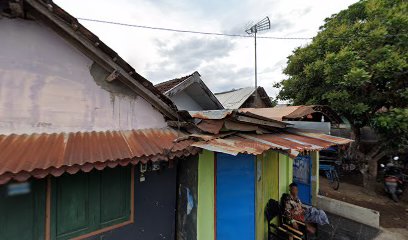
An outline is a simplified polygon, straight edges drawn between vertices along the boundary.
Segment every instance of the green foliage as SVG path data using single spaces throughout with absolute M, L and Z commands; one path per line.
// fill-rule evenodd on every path
M 372 121 L 372 126 L 387 139 L 389 144 L 392 149 L 408 149 L 408 108 L 402 109 L 397 108 L 390 111 L 376 114 Z
M 394 127 L 385 115 L 377 115 L 379 109 L 395 109 L 386 116 L 396 115 L 397 108 L 403 109 L 408 107 L 408 5 L 408 1 L 398 0 L 362 0 L 352 5 L 347 9 L 326 19 L 318 34 L 309 45 L 296 49 L 288 59 L 288 64 L 284 72 L 289 77 L 280 83 L 281 89 L 278 98 L 284 100 L 292 100 L 294 105 L 305 104 L 323 104 L 331 107 L 349 120 L 351 124 L 357 128 L 371 124 L 386 137 L 390 137 L 382 131 L 384 123 Z M 382 121 L 381 125 L 376 121 Z

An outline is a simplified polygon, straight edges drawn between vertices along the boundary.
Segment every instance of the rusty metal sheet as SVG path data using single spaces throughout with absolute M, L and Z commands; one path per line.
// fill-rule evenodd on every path
M 288 107 L 284 107 L 264 108 L 244 108 L 240 109 L 240 112 L 247 113 L 251 113 L 260 116 L 270 119 L 273 119 L 278 121 L 282 121 L 285 116 L 291 113 L 300 107 L 301 106 L 286 106 Z
M 271 146 L 258 142 L 236 136 L 232 136 L 224 139 L 215 139 L 205 142 L 196 142 L 191 145 L 197 147 L 204 149 L 216 152 L 220 152 L 229 154 L 234 155 L 241 153 L 257 155 L 260 154 L 269 149 L 271 149 Z
M 190 116 L 194 118 L 203 119 L 219 120 L 225 118 L 233 113 L 233 110 L 208 110 L 206 111 L 189 111 Z
M 334 136 L 321 133 L 317 132 L 309 132 L 296 129 L 288 129 L 288 132 L 292 133 L 299 136 L 303 136 L 315 139 L 322 141 L 326 141 L 327 142 L 332 144 L 330 145 L 345 145 L 350 143 L 354 141 L 353 140 L 345 138 L 339 137 Z
M 149 129 L 125 131 L 87 132 L 20 135 L 13 134 L 9 135 L 0 135 L 0 185 L 13 179 L 19 181 L 23 181 L 32 176 L 38 178 L 42 178 L 50 174 L 54 176 L 59 176 L 66 172 L 73 174 L 79 171 L 88 172 L 95 168 L 100 170 L 108 166 L 113 167 L 120 165 L 124 166 L 130 163 L 135 164 L 140 161 L 145 162 L 149 161 L 166 160 L 181 156 L 186 156 L 198 152 L 191 145 L 194 140 L 188 139 L 176 142 L 175 140 L 186 135 L 182 132 L 167 128 L 165 129 Z
M 204 119 L 206 120 L 202 120 L 199 124 L 198 122 L 197 127 L 203 131 L 214 134 L 218 134 L 224 125 L 224 121 L 226 121 L 222 119 L 220 120 L 210 120 Z
M 275 132 L 277 133 L 255 134 L 250 134 L 236 133 L 235 135 L 225 136 L 223 139 L 209 136 L 201 139 L 206 139 L 206 141 L 201 141 L 193 143 L 192 146 L 214 151 L 235 155 L 239 153 L 256 154 L 254 155 L 260 154 L 270 149 L 285 151 L 292 157 L 296 157 L 300 152 L 309 151 L 318 151 L 334 145 L 343 145 L 352 142 L 348 139 L 344 139 L 336 137 L 335 143 L 332 136 L 323 134 L 313 135 L 313 137 L 286 132 Z M 325 139 L 329 139 L 333 141 L 328 141 Z M 310 133 L 302 133 L 306 135 Z
M 259 129 L 259 127 L 255 125 L 244 123 L 237 122 L 233 121 L 226 120 L 224 124 L 226 129 L 228 130 L 243 131 L 258 131 Z
M 238 112 L 246 116 L 264 120 L 267 121 L 271 121 L 269 122 L 276 123 L 280 128 L 284 128 L 289 125 L 293 125 L 292 124 L 282 121 L 282 119 L 277 119 L 273 117 L 268 117 L 268 115 L 267 115 L 271 108 L 241 108 L 243 109 L 238 109 Z

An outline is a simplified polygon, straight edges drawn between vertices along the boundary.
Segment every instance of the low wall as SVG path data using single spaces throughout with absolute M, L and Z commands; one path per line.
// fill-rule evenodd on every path
M 317 207 L 323 210 L 354 221 L 370 226 L 377 228 L 379 228 L 380 218 L 380 212 L 370 209 L 351 204 L 319 195 L 317 199 Z

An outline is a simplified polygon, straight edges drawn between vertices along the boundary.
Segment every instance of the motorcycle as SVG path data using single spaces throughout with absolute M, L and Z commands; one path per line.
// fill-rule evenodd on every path
M 398 202 L 400 197 L 403 193 L 405 188 L 404 174 L 402 172 L 401 168 L 400 168 L 396 166 L 392 163 L 388 163 L 387 165 L 381 164 L 381 167 L 384 168 L 384 188 L 386 192 L 387 193 L 388 193 L 394 202 Z M 395 157 L 394 160 L 398 162 L 398 157 Z

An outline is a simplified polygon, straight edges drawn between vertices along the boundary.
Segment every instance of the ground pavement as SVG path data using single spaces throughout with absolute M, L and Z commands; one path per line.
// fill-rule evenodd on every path
M 311 239 L 328 240 L 373 240 L 377 238 L 380 234 L 380 230 L 342 217 L 328 213 L 327 214 L 331 224 L 329 225 L 319 226 L 317 238 L 313 238 Z

